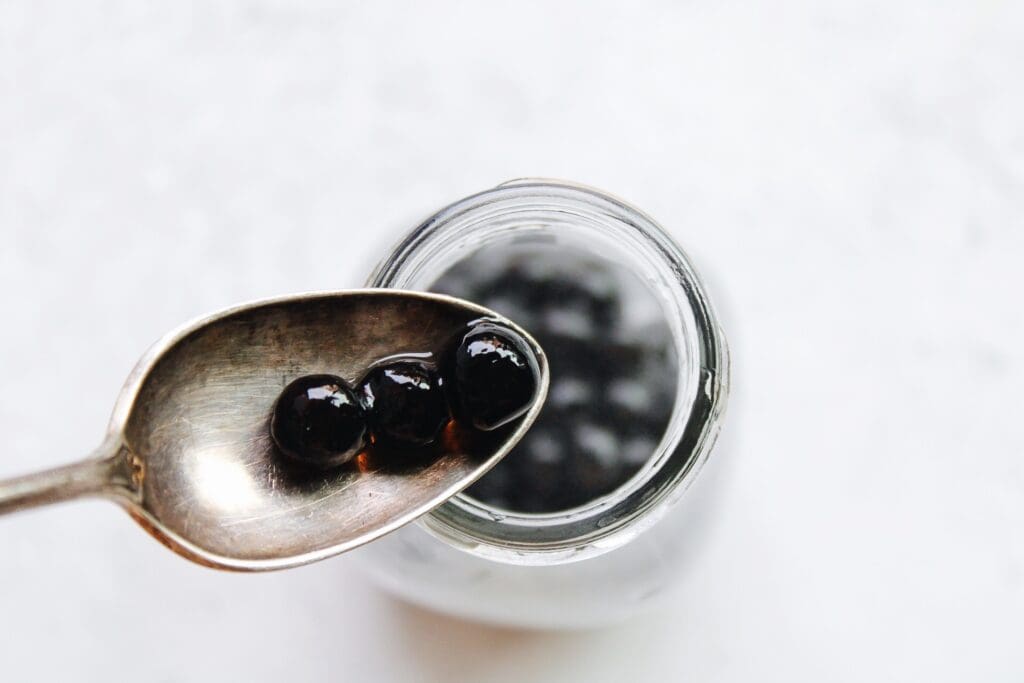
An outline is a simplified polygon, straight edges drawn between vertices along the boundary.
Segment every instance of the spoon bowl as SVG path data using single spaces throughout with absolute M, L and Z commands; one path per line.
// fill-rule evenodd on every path
M 203 318 L 168 335 L 146 354 L 129 377 L 116 404 L 104 445 L 86 462 L 0 484 L 0 512 L 85 495 L 98 495 L 116 500 L 151 534 L 189 559 L 218 568 L 253 571 L 297 566 L 343 552 L 387 533 L 423 515 L 475 481 L 512 448 L 537 416 L 547 391 L 548 369 L 542 349 L 524 330 L 490 310 L 453 297 L 387 289 L 371 289 L 282 297 L 240 306 Z M 478 318 L 494 319 L 522 336 L 536 356 L 540 373 L 537 393 L 525 414 L 498 430 L 480 434 L 451 421 L 440 438 L 437 457 L 425 461 L 379 456 L 368 450 L 341 468 L 324 471 L 306 471 L 281 458 L 269 434 L 269 418 L 278 395 L 290 381 L 307 374 L 335 374 L 355 386 L 371 365 L 386 357 L 415 355 L 435 360 L 454 336 Z

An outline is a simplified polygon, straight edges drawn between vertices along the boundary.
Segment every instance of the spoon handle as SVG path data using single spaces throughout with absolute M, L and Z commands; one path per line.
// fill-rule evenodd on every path
M 120 446 L 116 441 L 108 440 L 83 461 L 11 479 L 0 481 L 0 515 L 83 497 L 118 497 L 131 492 L 135 487 L 141 474 L 137 469 L 139 465 Z

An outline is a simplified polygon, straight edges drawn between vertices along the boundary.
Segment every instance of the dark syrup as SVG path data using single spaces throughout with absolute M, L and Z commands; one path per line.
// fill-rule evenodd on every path
M 388 357 L 372 365 L 354 388 L 335 375 L 312 375 L 296 378 L 285 387 L 274 406 L 269 430 L 287 471 L 302 479 L 318 470 L 349 466 L 365 471 L 382 469 L 403 470 L 428 464 L 445 452 L 490 453 L 514 428 L 513 422 L 528 410 L 538 390 L 540 375 L 537 360 L 526 341 L 512 330 L 494 320 L 480 320 L 454 331 L 446 346 L 438 351 L 439 364 L 424 358 L 435 358 L 434 352 Z

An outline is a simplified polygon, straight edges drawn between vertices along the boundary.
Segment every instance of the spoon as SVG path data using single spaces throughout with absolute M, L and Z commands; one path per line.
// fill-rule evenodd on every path
M 390 532 L 433 509 L 475 481 L 502 458 L 524 434 L 540 410 L 550 379 L 545 356 L 536 341 L 518 326 L 490 310 L 454 297 L 388 289 L 368 289 L 286 296 L 238 306 L 201 319 L 176 330 L 152 347 L 132 372 L 118 397 L 105 440 L 84 462 L 0 482 L 0 514 L 81 497 L 102 497 L 118 503 L 147 531 L 179 554 L 206 566 L 243 571 L 280 569 L 316 561 L 351 549 Z M 540 377 L 536 394 L 526 414 L 496 431 L 473 434 L 451 422 L 444 432 L 438 458 L 420 465 L 400 465 L 401 459 L 358 457 L 355 462 L 331 471 L 303 472 L 279 458 L 267 427 L 272 408 L 283 387 L 298 376 L 325 373 L 340 375 L 353 386 L 375 360 L 398 354 L 439 352 L 454 335 L 479 318 L 493 319 L 521 334 L 537 357 Z

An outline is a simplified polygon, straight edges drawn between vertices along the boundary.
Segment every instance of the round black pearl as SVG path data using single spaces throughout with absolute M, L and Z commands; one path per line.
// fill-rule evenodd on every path
M 478 429 L 487 431 L 495 429 L 524 414 L 532 402 L 537 390 L 540 374 L 536 359 L 525 340 L 508 328 L 492 323 L 480 323 L 459 339 L 447 360 L 447 373 L 453 411 L 457 419 L 469 423 Z
M 372 369 L 361 385 L 363 404 L 367 410 L 370 427 L 375 439 L 383 445 L 414 447 L 423 446 L 433 442 L 449 419 L 449 412 L 439 376 L 429 365 L 416 361 L 395 361 Z
M 304 464 L 327 468 L 343 464 L 353 457 L 364 447 L 367 423 L 364 409 L 353 392 L 340 377 L 329 375 L 311 375 L 297 379 L 286 387 L 277 401 L 271 423 L 272 437 L 283 454 Z

